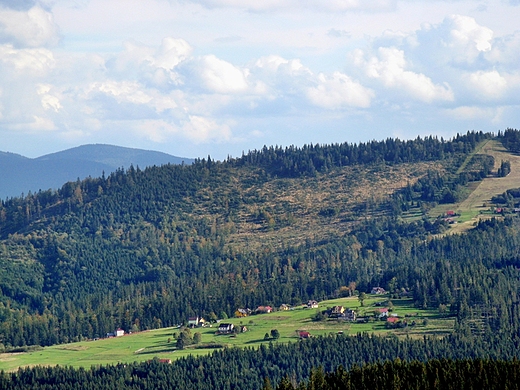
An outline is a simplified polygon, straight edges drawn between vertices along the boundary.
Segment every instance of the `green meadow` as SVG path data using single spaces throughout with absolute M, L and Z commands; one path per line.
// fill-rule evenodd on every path
M 129 334 L 122 337 L 85 341 L 48 347 L 30 352 L 0 354 L 0 370 L 12 371 L 20 367 L 38 365 L 64 365 L 76 367 L 146 361 L 154 358 L 169 359 L 173 360 L 190 355 L 196 356 L 211 353 L 215 348 L 228 347 L 249 347 L 256 348 L 262 344 L 271 342 L 278 343 L 295 342 L 299 340 L 299 331 L 308 331 L 312 337 L 340 333 L 351 335 L 363 332 L 379 334 L 394 334 L 398 337 L 421 337 L 425 335 L 437 335 L 442 336 L 448 334 L 453 330 L 454 320 L 433 310 L 419 310 L 413 307 L 412 299 L 400 299 L 392 300 L 392 312 L 410 324 L 415 321 L 415 325 L 397 329 L 387 329 L 384 321 L 373 319 L 366 323 L 348 322 L 336 319 L 328 319 L 313 322 L 312 317 L 318 312 L 337 305 L 355 309 L 359 316 L 373 315 L 375 308 L 374 303 L 386 301 L 387 297 L 368 295 L 362 308 L 357 297 L 340 298 L 321 302 L 319 309 L 308 309 L 300 306 L 287 311 L 277 311 L 267 314 L 254 315 L 241 318 L 232 318 L 221 321 L 239 326 L 246 326 L 248 331 L 234 335 L 216 335 L 217 326 L 191 329 L 191 333 L 200 332 L 202 337 L 199 344 L 190 345 L 182 350 L 176 349 L 176 337 L 182 329 L 176 328 L 166 328 Z M 266 338 L 266 334 L 270 336 L 273 329 L 277 329 L 280 336 L 277 340 Z

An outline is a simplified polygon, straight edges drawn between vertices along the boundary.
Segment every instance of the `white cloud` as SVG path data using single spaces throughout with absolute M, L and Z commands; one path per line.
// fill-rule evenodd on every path
M 491 71 L 479 71 L 472 73 L 465 77 L 470 88 L 476 92 L 481 99 L 486 100 L 490 100 L 500 98 L 504 95 L 508 87 L 508 82 L 505 77 L 501 76 L 495 69 Z
M 499 64 L 510 67 L 517 68 L 520 61 L 520 30 L 506 36 L 495 39 L 491 50 L 485 56 L 487 60 L 494 64 Z
M 354 81 L 346 75 L 336 71 L 330 79 L 321 73 L 318 78 L 320 83 L 317 87 L 311 88 L 307 90 L 307 95 L 309 99 L 314 105 L 329 109 L 337 109 L 347 107 L 357 107 L 366 108 L 370 106 L 371 100 L 374 95 L 372 91 L 364 87 L 360 84 Z
M 55 67 L 55 60 L 52 52 L 47 49 L 42 48 L 34 49 L 15 49 L 10 43 L 5 45 L 0 45 L 0 62 L 2 63 L 17 74 L 27 74 L 27 72 L 36 75 L 43 75 Z
M 179 64 L 190 57 L 192 50 L 191 46 L 184 40 L 171 37 L 166 37 L 162 41 L 160 46 L 156 48 L 134 41 L 128 41 L 124 42 L 124 51 L 119 54 L 115 60 L 109 62 L 109 67 L 115 77 L 122 75 L 134 77 L 148 84 L 153 87 L 164 89 L 170 89 L 180 83 L 178 72 L 175 69 Z
M 425 102 L 430 103 L 436 100 L 450 101 L 454 99 L 454 95 L 448 84 L 437 85 L 430 78 L 423 74 L 414 72 L 406 69 L 408 65 L 403 51 L 393 47 L 380 47 L 377 51 L 377 55 L 373 56 L 366 60 L 362 51 L 358 49 L 354 54 L 354 62 L 357 66 L 361 67 L 369 78 L 380 80 L 385 87 L 399 91 L 402 91 L 414 98 Z
M 459 48 L 468 47 L 472 49 L 476 49 L 479 53 L 491 50 L 491 41 L 493 37 L 493 33 L 491 29 L 481 26 L 476 23 L 475 19 L 467 16 L 457 15 L 452 15 L 445 22 L 446 25 L 450 25 L 451 29 L 450 30 L 451 41 L 445 43 L 450 47 Z
M 264 69 L 273 72 L 281 71 L 282 72 L 290 75 L 294 75 L 302 72 L 305 73 L 311 73 L 308 69 L 304 67 L 299 59 L 294 59 L 288 60 L 280 56 L 274 55 L 269 56 L 260 58 L 256 61 L 255 66 L 258 68 Z
M 231 136 L 232 134 L 229 125 L 223 124 L 219 124 L 215 121 L 211 119 L 198 116 L 190 116 L 189 121 L 183 126 L 182 131 L 184 136 L 197 143 L 209 142 L 210 141 L 222 142 L 231 140 Z
M 163 68 L 168 70 L 172 69 L 187 58 L 191 54 L 192 50 L 191 46 L 183 39 L 176 39 L 171 37 L 163 38 L 160 48 L 156 52 L 155 58 L 152 63 L 157 67 Z
M 461 15 L 452 15 L 445 18 L 441 23 L 436 25 L 424 24 L 421 30 L 419 30 L 413 38 L 421 47 L 417 49 L 417 54 L 430 60 L 432 64 L 438 64 L 444 66 L 453 66 L 462 67 L 475 66 L 478 60 L 482 60 L 483 56 L 492 49 L 493 39 L 493 31 L 487 27 L 479 25 L 473 17 Z
M 109 80 L 109 81 L 91 84 L 89 92 L 93 92 L 96 91 L 115 98 L 118 102 L 128 102 L 138 104 L 148 104 L 152 99 L 142 88 L 137 82 L 127 81 L 120 82 Z
M 37 93 L 41 96 L 41 100 L 42 106 L 45 110 L 53 110 L 57 113 L 62 107 L 59 98 L 49 93 L 53 87 L 47 84 L 38 84 L 37 87 Z
M 248 87 L 247 77 L 248 75 L 248 70 L 241 70 L 230 63 L 220 59 L 213 55 L 208 55 L 203 57 L 199 60 L 195 71 L 198 75 L 203 86 L 208 90 L 212 92 L 227 94 L 232 93 L 238 93 L 246 91 Z
M 37 47 L 55 45 L 59 39 L 59 34 L 58 29 L 53 20 L 52 14 L 43 10 L 40 6 L 36 6 L 26 11 L 20 11 L 0 8 L 0 42 L 7 42 L 19 47 Z

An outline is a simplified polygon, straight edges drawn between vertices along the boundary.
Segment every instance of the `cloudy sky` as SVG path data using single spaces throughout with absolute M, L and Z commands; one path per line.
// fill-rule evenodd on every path
M 34 157 L 84 144 L 103 143 L 162 151 L 179 156 L 224 158 L 267 145 L 300 145 L 314 143 L 356 142 L 391 137 L 404 139 L 433 134 L 447 138 L 470 129 L 495 132 L 508 127 L 520 128 L 520 0 L 473 1 L 409 0 L 0 0 L 0 150 Z

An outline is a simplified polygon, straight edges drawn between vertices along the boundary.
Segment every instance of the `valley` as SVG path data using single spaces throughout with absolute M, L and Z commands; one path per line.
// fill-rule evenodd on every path
M 327 336 L 331 334 L 342 334 L 346 337 L 362 333 L 384 336 L 419 338 L 426 336 L 442 337 L 454 333 L 454 317 L 447 312 L 442 314 L 437 310 L 423 310 L 415 308 L 411 299 L 407 298 L 391 300 L 391 314 L 402 322 L 406 322 L 408 326 L 391 328 L 387 324 L 387 317 L 379 318 L 378 309 L 388 308 L 388 296 L 367 295 L 363 308 L 357 297 L 340 298 L 319 302 L 319 309 L 310 309 L 300 305 L 289 310 L 221 320 L 210 327 L 198 327 L 189 329 L 191 336 L 197 332 L 202 335 L 200 343 L 188 345 L 183 350 L 177 347 L 175 341 L 181 330 L 180 326 L 127 334 L 123 336 L 84 341 L 47 347 L 35 351 L 0 354 L 0 370 L 13 371 L 20 367 L 65 365 L 88 368 L 92 366 L 122 363 L 145 362 L 152 359 L 175 360 L 189 356 L 201 356 L 208 355 L 216 349 L 229 348 L 254 348 L 271 343 L 294 343 L 300 340 L 300 332 L 308 332 L 310 337 Z M 314 322 L 312 318 L 317 313 L 335 306 L 341 306 L 354 309 L 359 317 L 367 317 L 367 322 L 346 321 L 341 319 L 329 318 Z M 226 335 L 218 333 L 219 323 L 231 323 L 238 329 L 244 325 L 248 331 Z M 273 339 L 270 332 L 275 328 L 279 333 L 279 338 Z

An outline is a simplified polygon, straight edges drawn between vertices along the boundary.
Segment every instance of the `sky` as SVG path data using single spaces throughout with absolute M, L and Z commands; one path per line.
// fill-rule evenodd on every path
M 473 1 L 401 0 L 0 0 L 0 150 L 17 153 L 31 158 L 85 144 L 101 143 L 160 151 L 183 157 L 211 157 L 219 160 L 271 145 L 283 146 L 348 142 L 352 143 L 396 137 L 402 139 L 433 135 L 447 139 L 470 130 L 492 132 L 520 126 L 520 0 Z

